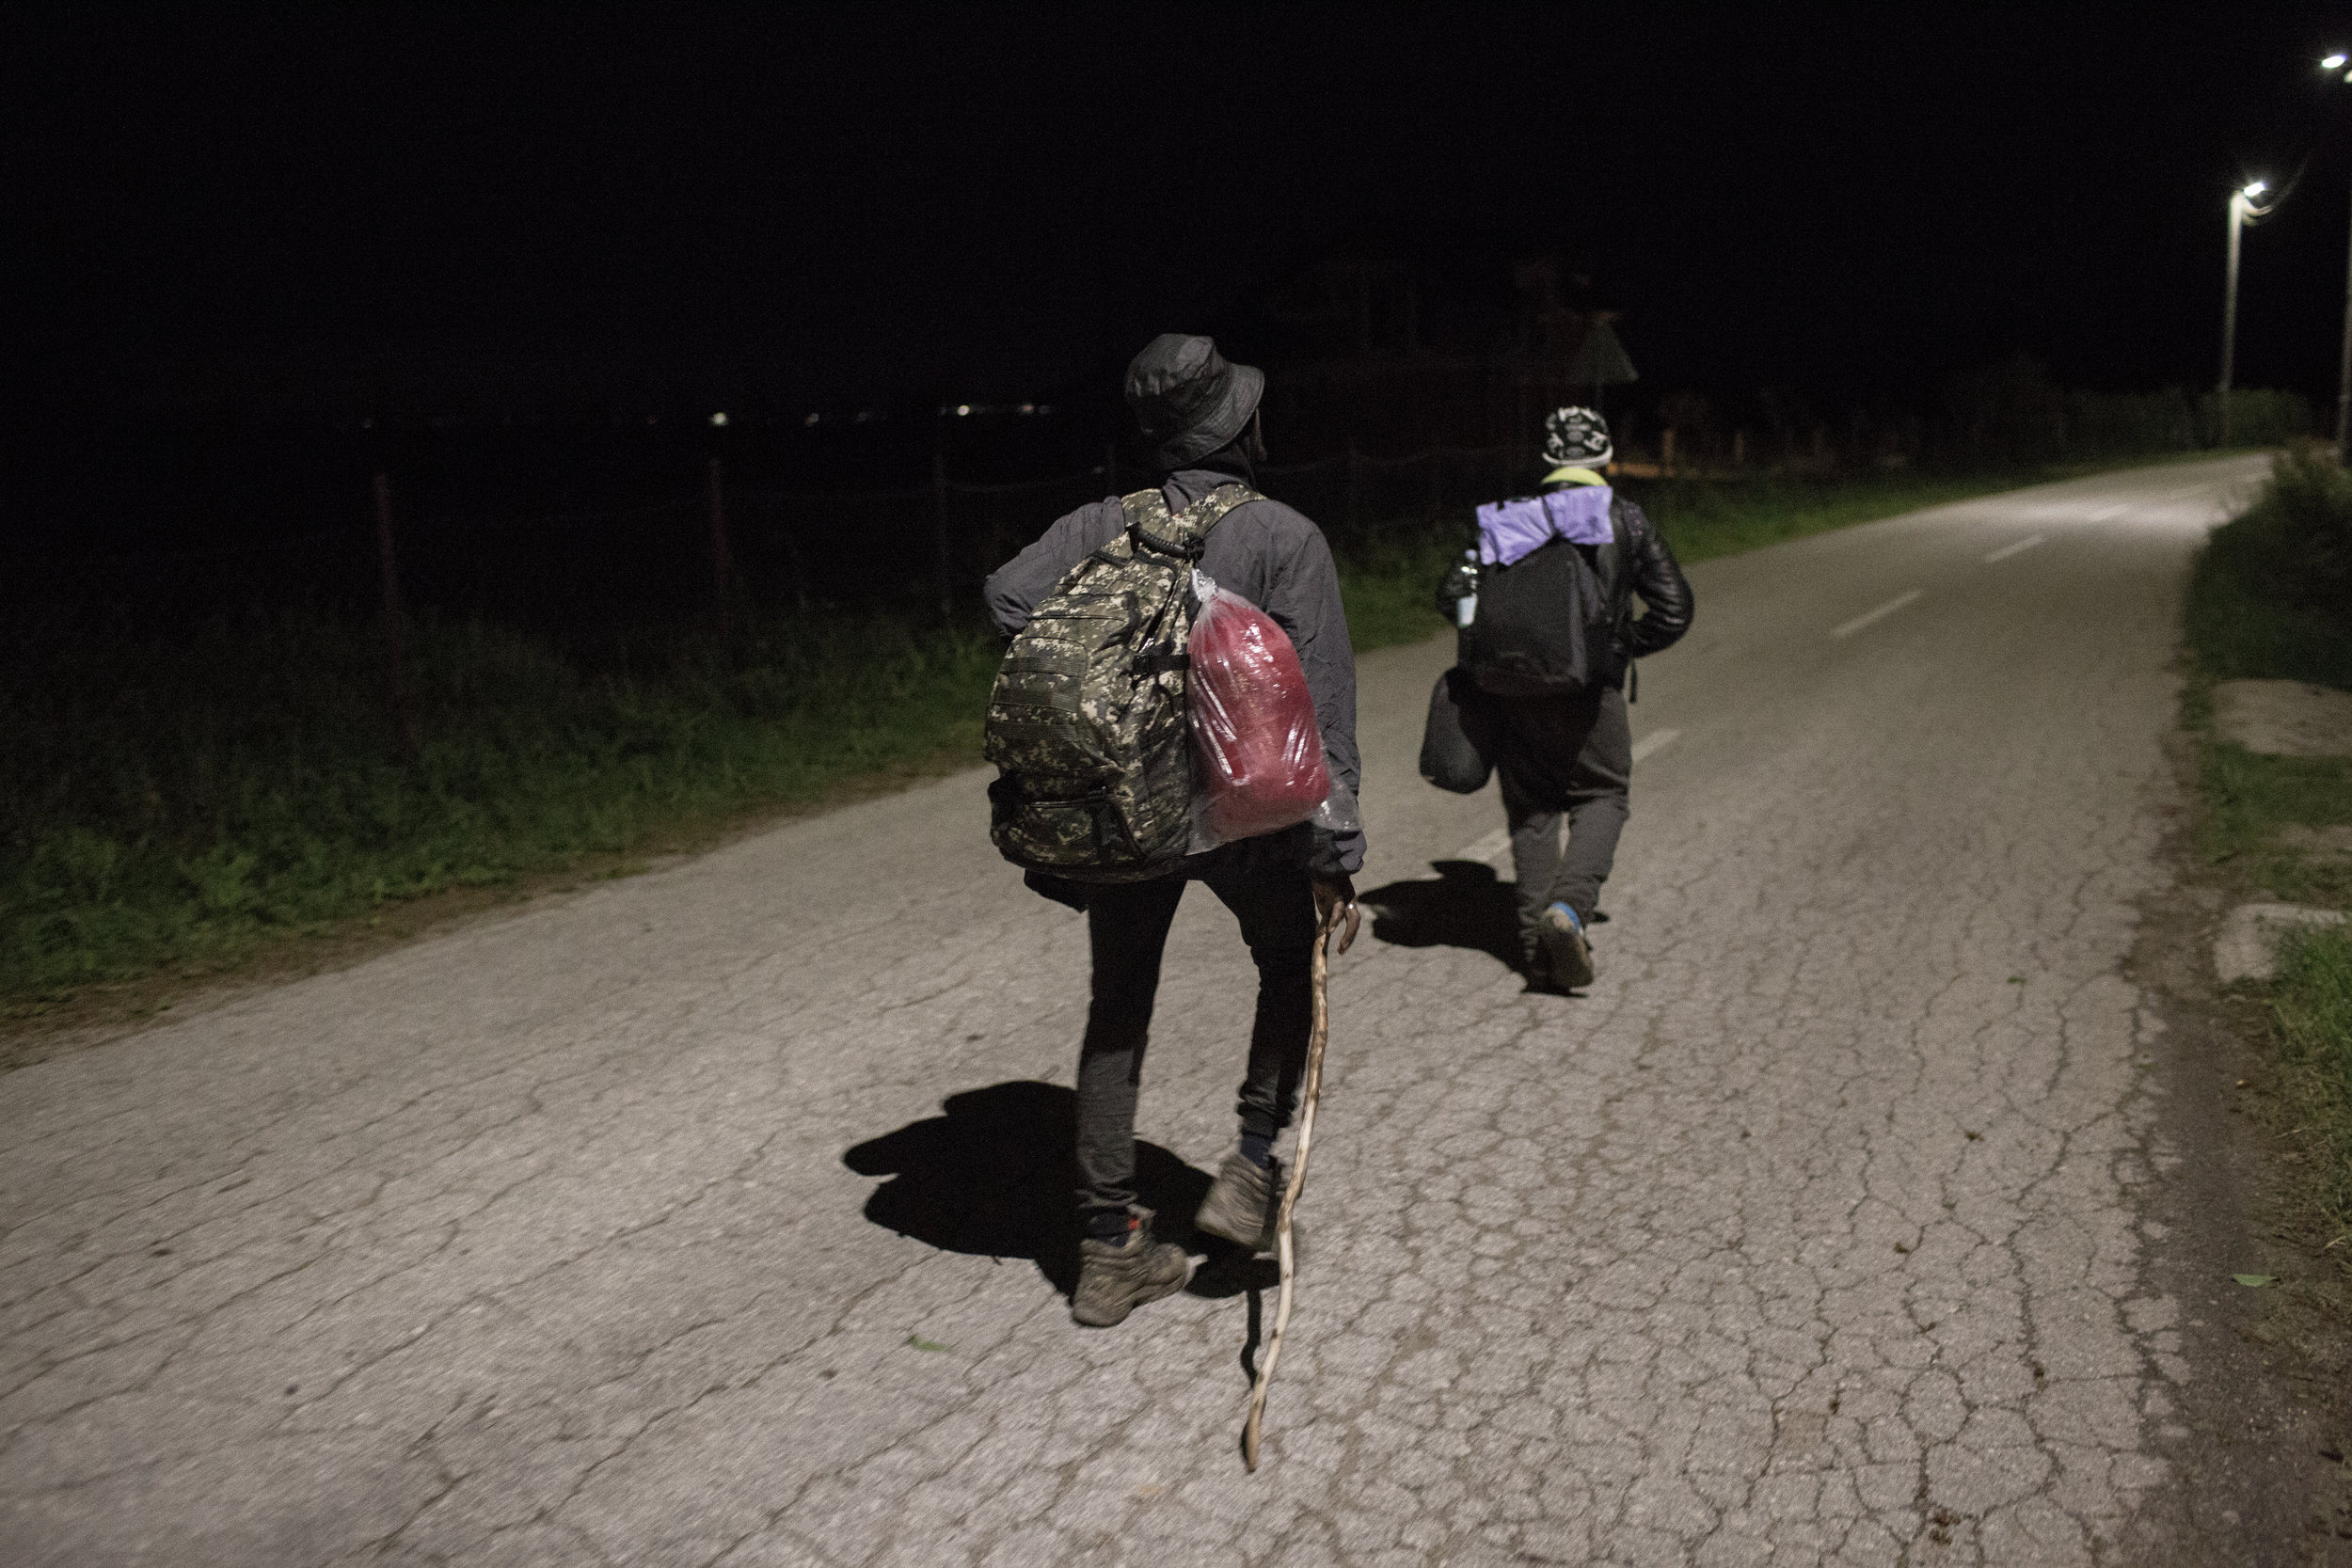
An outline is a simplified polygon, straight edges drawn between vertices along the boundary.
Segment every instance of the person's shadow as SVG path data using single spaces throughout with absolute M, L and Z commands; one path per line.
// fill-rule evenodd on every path
M 1487 954 L 1516 973 L 1527 972 L 1518 925 L 1516 884 L 1501 880 L 1494 867 L 1484 863 L 1448 860 L 1431 863 L 1438 878 L 1396 881 L 1360 895 L 1359 901 L 1374 910 L 1373 936 L 1381 942 L 1408 947 L 1453 946 Z
M 1075 1188 L 1075 1095 L 1070 1088 L 1034 1081 L 1010 1081 L 951 1095 L 943 1102 L 944 1115 L 917 1121 L 848 1149 L 843 1164 L 861 1175 L 889 1177 L 868 1198 L 864 1212 L 874 1224 L 948 1252 L 1033 1260 L 1055 1289 L 1067 1297 L 1074 1291 L 1079 1270 Z M 1136 1182 L 1139 1201 L 1155 1212 L 1154 1235 L 1208 1256 L 1189 1289 L 1196 1294 L 1217 1296 L 1261 1288 L 1273 1265 L 1253 1260 L 1238 1247 L 1195 1232 L 1191 1221 L 1210 1186 L 1210 1178 L 1168 1150 L 1137 1139 Z

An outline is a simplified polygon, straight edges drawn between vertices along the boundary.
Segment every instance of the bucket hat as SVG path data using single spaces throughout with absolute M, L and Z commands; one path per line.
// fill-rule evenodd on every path
M 1124 394 L 1156 462 L 1170 470 L 1216 451 L 1243 433 L 1263 396 L 1263 375 L 1257 368 L 1227 362 L 1209 337 L 1169 333 L 1154 338 L 1131 362 L 1125 379 Z

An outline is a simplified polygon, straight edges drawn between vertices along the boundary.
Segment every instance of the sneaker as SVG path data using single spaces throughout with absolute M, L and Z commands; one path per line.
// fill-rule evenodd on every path
M 1105 1327 L 1121 1323 L 1134 1308 L 1183 1290 L 1190 1275 L 1190 1259 L 1182 1247 L 1153 1239 L 1149 1210 L 1137 1210 L 1131 1215 L 1127 1236 L 1120 1243 L 1089 1237 L 1080 1241 L 1081 1273 L 1072 1302 L 1072 1318 L 1082 1326 Z
M 1275 1169 L 1257 1165 L 1236 1149 L 1227 1154 L 1194 1222 L 1198 1230 L 1263 1252 L 1276 1247 L 1275 1222 L 1279 1200 Z
M 1569 906 L 1556 901 L 1544 910 L 1538 925 L 1538 938 L 1553 982 L 1566 990 L 1591 985 L 1595 977 L 1595 967 L 1590 946 L 1581 923 Z

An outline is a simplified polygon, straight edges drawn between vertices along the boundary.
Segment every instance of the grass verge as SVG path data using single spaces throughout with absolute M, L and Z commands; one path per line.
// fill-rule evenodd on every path
M 2309 1185 L 2306 1199 L 2328 1233 L 2321 1249 L 2339 1259 L 2339 1270 L 2352 1271 L 2352 933 L 2340 927 L 2303 934 L 2283 947 L 2271 998 L 2280 1091 L 2294 1108 Z
M 410 670 L 424 743 L 413 763 L 396 756 L 381 694 L 378 646 L 372 630 L 298 615 L 217 620 L 185 640 L 43 636 L 22 629 L 1 654 L 0 732 L 11 736 L 0 764 L 0 1018 L 19 1021 L 60 1009 L 88 988 L 162 973 L 185 981 L 237 967 L 272 942 L 336 939 L 342 924 L 398 904 L 514 884 L 520 877 L 608 869 L 625 857 L 701 843 L 748 816 L 819 805 L 849 791 L 964 760 L 977 748 L 977 701 L 997 663 L 997 641 L 978 626 L 946 629 L 884 614 L 754 627 L 738 663 L 724 666 L 688 639 L 633 651 L 636 668 L 590 672 L 543 642 L 493 626 L 421 621 L 412 631 Z
M 2198 839 L 2210 871 L 2233 898 L 2265 897 L 2330 908 L 2352 908 L 2352 857 L 2333 847 L 2327 832 L 2352 825 L 2352 757 L 2263 755 L 2219 738 L 2211 721 L 2213 686 L 2226 679 L 2293 679 L 2352 689 L 2352 479 L 2317 452 L 2282 456 L 2251 508 L 2214 534 L 2192 577 L 2185 619 L 2194 665 L 2186 715 L 2200 740 L 2201 794 Z M 2302 936 L 2283 946 L 2277 974 L 2253 994 L 2273 1064 L 2274 1122 L 2289 1147 L 2283 1217 L 2337 1268 L 2339 1305 L 2352 1277 L 2352 935 L 2341 927 Z
M 732 662 L 719 662 L 688 632 L 589 663 L 498 626 L 423 620 L 412 632 L 412 669 L 424 744 L 414 762 L 394 755 L 373 629 L 305 616 L 227 616 L 179 639 L 121 627 L 104 636 L 17 623 L 0 635 L 0 1025 L 104 1023 L 156 1009 L 178 990 L 230 974 L 318 967 L 437 918 L 634 866 L 649 855 L 705 847 L 739 827 L 977 761 L 979 712 L 999 649 L 985 626 L 872 612 L 753 622 Z M 1769 479 L 1633 486 L 1684 560 L 1696 561 L 2053 476 L 2042 472 L 1965 480 L 1895 475 L 1832 483 Z M 1343 594 L 1359 650 L 1415 641 L 1442 629 L 1430 590 L 1464 542 L 1451 530 L 1402 525 L 1371 532 L 1342 560 Z

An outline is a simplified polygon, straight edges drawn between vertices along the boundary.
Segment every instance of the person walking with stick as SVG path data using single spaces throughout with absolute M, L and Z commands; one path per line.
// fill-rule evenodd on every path
M 1141 1069 L 1167 936 L 1188 882 L 1200 881 L 1234 914 L 1258 973 L 1257 1006 L 1237 1104 L 1238 1136 L 1192 1222 L 1199 1230 L 1260 1251 L 1276 1247 L 1277 1138 L 1289 1124 L 1306 1064 L 1316 1003 L 1313 972 L 1323 932 L 1355 921 L 1352 876 L 1363 865 L 1364 839 L 1351 810 L 1359 782 L 1353 657 L 1334 564 L 1326 538 L 1309 519 L 1250 488 L 1265 452 L 1258 414 L 1263 373 L 1224 360 L 1209 338 L 1163 334 L 1130 364 L 1124 393 L 1160 476 L 1154 488 L 1089 504 L 1065 516 L 987 580 L 984 596 L 997 627 L 1016 639 L 992 700 L 986 738 L 1001 776 L 992 788 L 993 835 L 1037 892 L 1087 912 L 1092 962 L 1091 998 L 1076 1078 L 1080 1274 L 1071 1310 L 1080 1325 L 1108 1327 L 1188 1282 L 1184 1247 L 1158 1235 L 1135 1189 L 1135 1129 Z M 1294 650 L 1311 702 L 1332 796 L 1350 809 L 1192 853 L 1185 824 L 1191 768 L 1181 726 L 1189 662 L 1184 651 L 1200 578 L 1268 616 Z M 1073 752 L 1127 756 L 1083 779 Z

